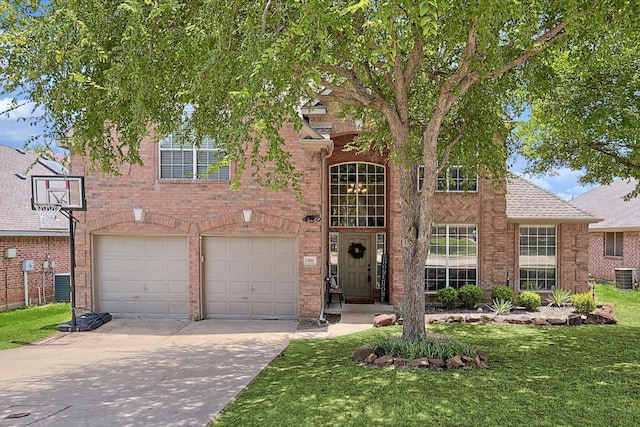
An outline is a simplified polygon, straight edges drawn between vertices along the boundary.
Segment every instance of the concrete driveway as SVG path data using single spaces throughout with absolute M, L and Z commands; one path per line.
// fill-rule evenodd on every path
M 92 332 L 60 333 L 40 343 L 0 352 L 0 426 L 165 426 L 169 425 L 192 426 L 205 426 L 231 402 L 288 344 L 296 329 L 295 321 L 253 321 L 207 320 L 197 322 L 170 320 L 115 319 Z

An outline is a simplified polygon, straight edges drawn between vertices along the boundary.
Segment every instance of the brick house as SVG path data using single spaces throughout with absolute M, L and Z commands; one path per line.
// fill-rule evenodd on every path
M 343 290 L 346 302 L 371 303 L 385 299 L 397 307 L 402 301 L 402 268 L 398 171 L 379 154 L 362 155 L 343 149 L 357 134 L 356 124 L 334 120 L 321 104 L 302 109 L 304 125 L 299 133 L 290 125 L 281 129 L 294 164 L 304 173 L 301 183 L 304 200 L 299 202 L 292 191 L 277 192 L 257 186 L 246 173 L 239 190 L 231 191 L 228 184 L 234 165 L 207 173 L 208 161 L 220 154 L 210 141 L 197 148 L 180 146 L 179 138 L 169 137 L 157 142 L 143 140 L 139 150 L 145 166 L 127 168 L 119 178 L 90 174 L 84 158 L 73 158 L 73 173 L 85 176 L 86 212 L 78 212 L 76 285 L 78 305 L 123 316 L 213 318 L 318 318 L 325 302 L 325 277 L 333 277 Z M 436 220 L 431 252 L 425 270 L 425 301 L 433 300 L 438 288 L 472 283 L 481 286 L 487 299 L 494 285 L 508 283 L 517 290 L 521 280 L 547 290 L 557 283 L 573 291 L 587 289 L 587 225 L 595 219 L 552 195 L 516 177 L 508 182 L 506 191 L 496 191 L 491 182 L 466 176 L 460 168 L 453 167 L 441 179 L 435 205 Z M 520 255 L 520 242 L 526 242 L 527 257 Z
M 68 222 L 63 220 L 57 229 L 42 229 L 38 213 L 31 210 L 31 175 L 58 175 L 64 170 L 56 163 L 41 157 L 35 153 L 0 145 L 0 199 L 1 203 L 0 216 L 0 311 L 23 306 L 26 302 L 33 304 L 53 299 L 55 273 L 69 273 L 69 251 Z M 33 261 L 33 269 L 25 272 L 23 268 L 23 261 Z M 25 296 L 25 277 L 27 282 L 27 291 Z
M 633 180 L 620 180 L 607 185 L 597 187 L 573 199 L 572 204 L 604 220 L 600 222 L 589 225 L 589 264 L 591 277 L 614 282 L 616 269 L 640 269 L 640 203 L 638 196 L 625 201 L 624 197 L 635 189 L 637 182 Z

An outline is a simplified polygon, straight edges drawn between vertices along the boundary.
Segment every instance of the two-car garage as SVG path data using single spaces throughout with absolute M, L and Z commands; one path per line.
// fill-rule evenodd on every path
M 282 237 L 206 236 L 202 238 L 202 274 L 197 274 L 203 284 L 201 290 L 194 291 L 202 296 L 202 316 L 212 318 L 272 319 L 297 319 L 297 251 L 295 238 Z M 94 262 L 94 288 L 97 310 L 107 311 L 116 316 L 159 318 L 189 318 L 189 265 L 188 240 L 186 236 L 147 236 L 95 235 L 93 244 Z

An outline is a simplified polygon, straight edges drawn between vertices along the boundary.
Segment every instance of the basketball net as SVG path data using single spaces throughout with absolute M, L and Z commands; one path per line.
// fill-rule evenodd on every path
M 60 213 L 61 205 L 34 205 L 35 210 L 38 212 L 40 219 L 40 228 L 45 229 L 66 229 L 67 225 L 62 220 Z

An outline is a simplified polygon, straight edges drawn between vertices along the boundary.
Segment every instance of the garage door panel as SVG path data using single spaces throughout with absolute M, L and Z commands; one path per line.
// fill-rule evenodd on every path
M 295 238 L 265 237 L 206 237 L 204 241 L 205 263 L 205 284 L 204 295 L 205 317 L 270 318 L 297 318 L 297 254 Z M 278 308 L 278 299 L 284 302 L 283 308 Z
M 186 237 L 164 236 L 97 236 L 94 240 L 96 275 L 97 305 L 100 311 L 107 311 L 116 316 L 157 317 L 188 318 L 188 258 Z
M 295 241 L 293 240 L 288 241 L 286 240 L 280 240 L 275 243 L 275 250 L 272 252 L 278 255 L 286 255 L 294 257 L 296 256 Z
M 275 306 L 275 310 L 276 316 L 281 317 L 292 317 L 296 315 L 295 304 L 293 303 L 276 303 Z
M 293 282 L 277 282 L 275 285 L 275 294 L 278 296 L 282 296 L 293 295 L 295 291 L 295 283 Z
M 272 276 L 274 271 L 273 261 L 269 260 L 256 261 L 252 263 L 253 273 L 255 275 L 267 275 Z
M 265 297 L 263 296 L 271 297 L 273 294 L 273 290 L 274 286 L 273 282 L 253 282 L 252 292 L 255 297 Z

